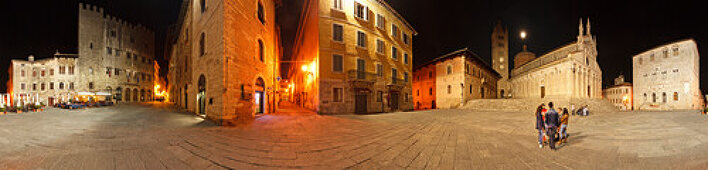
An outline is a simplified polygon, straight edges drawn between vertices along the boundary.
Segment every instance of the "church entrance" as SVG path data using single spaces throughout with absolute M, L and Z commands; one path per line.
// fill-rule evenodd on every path
M 545 96 L 545 86 L 541 86 L 540 88 L 541 92 L 541 98 L 544 98 Z

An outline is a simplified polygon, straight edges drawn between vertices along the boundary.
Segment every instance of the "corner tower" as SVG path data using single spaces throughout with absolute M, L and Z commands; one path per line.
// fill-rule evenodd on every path
M 510 94 L 510 87 L 508 84 L 509 73 L 508 36 L 508 30 L 502 24 L 499 20 L 493 30 L 491 38 L 492 54 L 491 53 L 492 59 L 493 69 L 503 77 L 498 81 L 498 86 L 497 86 L 499 98 L 507 98 Z

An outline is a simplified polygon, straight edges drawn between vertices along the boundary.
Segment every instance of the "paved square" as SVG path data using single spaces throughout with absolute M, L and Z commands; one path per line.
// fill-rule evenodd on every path
M 596 114 L 589 117 L 571 117 L 569 128 L 570 140 L 556 152 L 547 148 L 539 149 L 536 143 L 533 113 L 495 112 L 474 112 L 466 110 L 439 110 L 368 115 L 345 115 L 341 116 L 299 115 L 295 113 L 262 116 L 251 124 L 234 127 L 218 127 L 191 114 L 174 111 L 168 104 L 148 105 L 119 105 L 111 107 L 70 110 L 48 109 L 43 112 L 0 115 L 0 169 L 269 169 L 454 169 L 664 169 L 673 168 L 708 169 L 708 118 L 693 112 L 627 112 Z

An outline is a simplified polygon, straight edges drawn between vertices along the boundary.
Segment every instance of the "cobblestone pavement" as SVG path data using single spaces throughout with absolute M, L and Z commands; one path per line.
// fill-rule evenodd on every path
M 556 151 L 537 146 L 532 113 L 512 113 L 472 112 L 464 110 L 441 110 L 364 115 L 322 116 L 314 114 L 297 115 L 292 113 L 280 115 L 264 115 L 249 124 L 236 127 L 219 127 L 190 114 L 172 111 L 168 105 L 120 105 L 112 107 L 68 110 L 49 109 L 38 113 L 0 115 L 0 169 L 291 169 L 503 169 L 704 169 L 708 167 L 708 118 L 693 112 L 627 112 L 596 114 L 589 117 L 571 117 L 569 130 L 571 140 Z

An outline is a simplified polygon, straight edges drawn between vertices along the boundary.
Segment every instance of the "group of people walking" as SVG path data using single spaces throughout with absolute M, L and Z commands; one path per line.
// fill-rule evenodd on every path
M 547 109 L 545 104 L 539 105 L 536 111 L 536 128 L 538 131 L 538 138 L 539 148 L 543 148 L 545 142 L 548 144 L 552 150 L 556 150 L 556 141 L 560 144 L 567 143 L 567 137 L 568 139 L 567 131 L 569 115 L 567 108 L 560 109 L 563 114 L 559 114 L 554 107 L 553 102 L 549 102 Z

